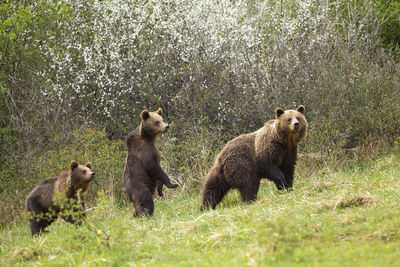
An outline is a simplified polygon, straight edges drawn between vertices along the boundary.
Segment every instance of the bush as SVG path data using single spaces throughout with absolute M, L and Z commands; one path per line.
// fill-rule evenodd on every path
M 104 1 L 90 1 L 84 4 L 67 1 L 73 20 L 67 23 L 68 28 L 56 47 L 45 42 L 40 51 L 54 61 L 42 72 L 47 79 L 43 91 L 50 103 L 49 109 L 56 114 L 74 114 L 74 116 L 64 116 L 69 127 L 78 127 L 83 123 L 105 129 L 111 138 L 121 138 L 127 135 L 130 125 L 139 123 L 139 113 L 145 107 L 154 109 L 161 106 L 169 120 L 179 123 L 180 133 L 190 132 L 194 121 L 199 129 L 208 128 L 226 140 L 241 133 L 256 129 L 273 116 L 275 107 L 291 108 L 304 103 L 314 134 L 311 141 L 316 149 L 353 147 L 363 144 L 372 136 L 383 138 L 394 136 L 398 118 L 385 119 L 385 110 L 399 111 L 399 107 L 391 101 L 397 94 L 399 68 L 397 62 L 383 51 L 380 36 L 384 18 L 373 12 L 377 6 L 373 1 L 310 1 L 221 1 L 177 1 L 173 2 L 108 0 Z M 49 123 L 67 131 L 50 119 Z M 181 134 L 177 138 L 187 138 Z

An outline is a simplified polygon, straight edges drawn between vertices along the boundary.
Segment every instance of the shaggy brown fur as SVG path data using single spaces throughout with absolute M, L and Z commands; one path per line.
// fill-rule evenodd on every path
M 42 181 L 31 191 L 26 200 L 26 209 L 30 215 L 29 222 L 32 235 L 34 235 L 41 232 L 57 218 L 59 214 L 68 209 L 72 209 L 74 215 L 64 215 L 63 218 L 68 222 L 76 224 L 81 224 L 81 218 L 79 218 L 79 214 L 84 215 L 84 211 L 83 196 L 79 196 L 81 201 L 80 212 L 74 207 L 69 207 L 72 198 L 73 199 L 78 202 L 78 192 L 82 193 L 85 192 L 89 184 L 95 178 L 95 173 L 91 171 L 91 164 L 89 161 L 85 166 L 79 165 L 74 159 L 70 165 L 70 171 L 62 173 L 57 177 L 46 179 Z M 62 208 L 56 200 L 55 196 L 58 192 L 63 199 Z
M 155 112 L 150 112 L 143 110 L 141 114 L 142 122 L 128 138 L 127 141 L 128 152 L 124 172 L 124 184 L 126 192 L 133 203 L 135 212 L 134 215 L 138 217 L 145 216 L 152 216 L 154 211 L 153 195 L 156 187 L 158 184 L 158 193 L 162 196 L 162 187 L 164 183 L 169 188 L 176 188 L 178 184 L 171 184 L 169 177 L 165 173 L 160 166 L 161 154 L 155 144 L 155 139 L 159 134 L 167 132 L 169 126 L 165 124 L 162 118 L 162 109 L 160 108 Z
M 242 197 L 242 201 L 252 201 L 256 199 L 259 188 L 261 178 L 267 178 L 275 183 L 276 187 L 280 190 L 285 189 L 292 189 L 294 172 L 297 156 L 297 144 L 306 137 L 308 126 L 304 115 L 305 107 L 300 105 L 296 110 L 288 110 L 276 109 L 276 119 L 268 121 L 262 128 L 255 132 L 239 136 L 228 142 L 217 157 L 213 167 L 210 170 L 206 179 L 203 192 L 203 199 L 201 210 L 205 209 L 211 206 L 214 209 L 230 189 L 238 189 Z

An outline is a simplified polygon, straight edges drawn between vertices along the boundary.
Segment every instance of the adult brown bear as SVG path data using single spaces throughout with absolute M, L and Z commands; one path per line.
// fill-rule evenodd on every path
M 153 195 L 158 184 L 158 193 L 162 196 L 162 187 L 164 183 L 168 188 L 176 188 L 178 184 L 171 184 L 169 177 L 165 173 L 160 166 L 161 154 L 155 144 L 155 139 L 159 134 L 167 132 L 169 126 L 165 124 L 162 117 L 162 109 L 160 108 L 155 112 L 150 112 L 146 110 L 142 111 L 141 116 L 142 120 L 139 126 L 135 130 L 127 139 L 128 152 L 124 172 L 124 186 L 129 198 L 133 203 L 136 217 L 146 216 L 151 217 L 154 211 Z
M 65 220 L 71 223 L 80 224 L 83 216 L 84 216 L 84 209 L 83 197 L 79 194 L 85 192 L 89 184 L 94 179 L 95 174 L 91 169 L 91 163 L 87 162 L 85 166 L 79 165 L 74 159 L 70 164 L 70 171 L 62 173 L 57 177 L 46 179 L 42 181 L 31 191 L 26 200 L 26 209 L 29 214 L 29 222 L 32 235 L 34 235 L 41 232 L 56 219 L 60 213 Z M 56 201 L 57 193 L 62 198 Z
M 259 188 L 261 178 L 267 178 L 275 183 L 276 187 L 280 190 L 285 189 L 292 189 L 294 173 L 297 157 L 297 144 L 306 137 L 308 125 L 304 116 L 305 108 L 301 105 L 295 110 L 283 110 L 279 108 L 275 110 L 276 119 L 266 122 L 264 126 L 255 132 L 239 136 L 228 142 L 217 157 L 213 167 L 210 170 L 206 179 L 203 192 L 203 199 L 201 210 L 205 209 L 211 206 L 214 209 L 230 189 L 238 189 L 241 195 L 243 201 L 252 201 L 256 199 Z

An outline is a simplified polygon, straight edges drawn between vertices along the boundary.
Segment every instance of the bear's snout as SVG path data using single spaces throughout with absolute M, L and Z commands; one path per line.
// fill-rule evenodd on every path
M 165 132 L 167 132 L 170 126 L 168 125 L 166 125 L 165 130 Z
M 298 130 L 300 126 L 299 122 L 295 122 L 294 125 L 294 129 Z
M 91 181 L 95 178 L 95 173 L 93 172 L 87 180 L 90 182 Z

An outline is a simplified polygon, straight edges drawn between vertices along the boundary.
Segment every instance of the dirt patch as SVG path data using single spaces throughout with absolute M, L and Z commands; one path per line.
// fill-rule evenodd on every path
M 320 182 L 322 183 L 317 183 L 312 185 L 311 188 L 312 191 L 315 192 L 322 192 L 337 185 L 336 183 L 326 182 Z
M 59 254 L 62 250 L 58 247 L 52 250 L 48 249 L 38 248 L 28 247 L 26 248 L 19 248 L 14 251 L 12 255 L 12 258 L 14 258 L 18 259 L 22 261 L 28 261 L 36 258 L 40 256 L 44 256 L 53 255 Z
M 347 199 L 343 198 L 339 199 L 340 200 L 335 203 L 335 208 L 343 209 L 344 208 L 359 207 L 363 207 L 372 205 L 376 206 L 376 205 L 379 201 L 376 197 L 372 196 L 355 196 L 355 197 Z
M 351 233 L 344 233 L 339 235 L 338 234 L 338 239 L 343 240 L 351 240 L 353 236 Z
M 319 206 L 316 211 L 321 211 L 335 209 L 357 208 L 361 208 L 369 206 L 376 206 L 379 201 L 380 200 L 373 196 L 363 196 L 357 195 L 359 196 L 351 197 L 341 197 L 337 200 L 334 200 L 319 202 Z

